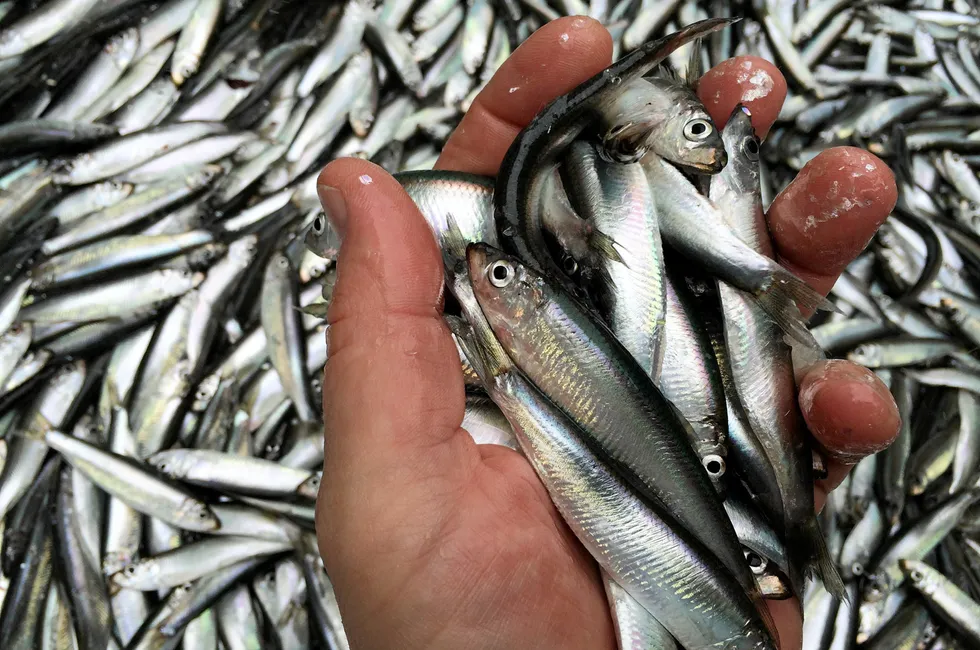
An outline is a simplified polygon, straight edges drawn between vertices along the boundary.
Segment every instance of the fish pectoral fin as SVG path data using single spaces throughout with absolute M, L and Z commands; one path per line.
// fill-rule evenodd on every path
M 298 310 L 303 313 L 317 318 L 324 319 L 326 318 L 329 310 L 329 303 L 321 302 L 316 302 L 309 305 L 299 307 Z
M 618 262 L 628 267 L 625 261 L 616 249 L 617 243 L 612 237 L 596 229 L 591 232 L 589 239 L 589 246 L 598 253 L 607 259 Z
M 442 238 L 444 258 L 451 255 L 452 261 L 466 258 L 466 248 L 468 243 L 461 230 L 456 219 L 452 213 L 446 213 L 446 231 Z M 450 260 L 446 259 L 447 265 Z

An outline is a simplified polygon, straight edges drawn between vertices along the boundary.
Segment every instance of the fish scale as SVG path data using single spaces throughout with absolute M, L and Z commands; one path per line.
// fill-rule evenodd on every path
M 318 381 L 327 357 L 323 326 L 336 276 L 338 237 L 320 213 L 314 179 L 327 160 L 350 154 L 384 163 L 416 201 L 448 260 L 462 261 L 468 242 L 508 246 L 513 233 L 494 223 L 495 179 L 432 169 L 445 140 L 494 71 L 545 19 L 584 12 L 607 23 L 618 59 L 649 60 L 659 37 L 701 17 L 743 16 L 707 36 L 700 52 L 689 42 L 665 54 L 653 97 L 690 97 L 679 76 L 699 54 L 712 66 L 737 53 L 760 55 L 782 66 L 790 93 L 761 153 L 760 193 L 767 204 L 807 162 L 832 143 L 860 146 L 885 159 L 896 173 L 900 203 L 887 225 L 829 294 L 842 313 L 813 317 L 814 338 L 830 353 L 874 368 L 891 383 L 907 419 L 901 444 L 861 462 L 844 493 L 829 500 L 821 519 L 837 545 L 851 607 L 832 607 L 820 589 L 805 590 L 805 649 L 913 647 L 926 636 L 980 646 L 974 625 L 980 575 L 976 494 L 980 477 L 980 356 L 980 147 L 974 113 L 980 100 L 979 22 L 962 0 L 857 4 L 831 0 L 760 4 L 748 13 L 739 3 L 437 0 L 330 3 L 329 7 L 275 0 L 172 0 L 162 3 L 52 1 L 0 4 L 0 321 L 0 410 L 6 415 L 0 488 L 4 543 L 30 534 L 23 568 L 9 567 L 0 618 L 0 646 L 59 647 L 71 622 L 76 648 L 173 648 L 182 629 L 185 648 L 242 647 L 348 648 L 335 595 L 309 540 L 322 446 Z M 588 316 L 607 323 L 653 377 L 662 347 L 677 387 L 678 424 L 704 459 L 727 446 L 725 477 L 713 486 L 754 511 L 730 558 L 751 547 L 757 582 L 789 595 L 796 582 L 778 512 L 782 504 L 771 462 L 756 440 L 767 412 L 794 411 L 788 365 L 777 382 L 752 340 L 724 347 L 712 294 L 690 296 L 689 321 L 704 334 L 696 346 L 657 316 L 667 282 L 655 261 L 666 214 L 619 224 L 621 205 L 595 215 L 595 200 L 569 179 L 568 161 L 555 156 L 548 183 L 525 185 L 535 157 L 501 171 L 521 190 L 548 191 L 545 220 L 563 253 L 548 270 L 585 302 Z M 606 584 L 622 649 L 673 648 L 655 617 L 673 607 L 636 590 L 649 566 L 630 565 L 651 538 L 640 534 L 621 548 Z M 533 462 L 546 452 L 515 435 L 461 351 L 468 378 L 467 424 L 480 442 L 522 447 Z M 668 122 L 659 114 L 617 133 L 607 118 L 588 146 L 607 145 L 615 167 L 641 142 L 683 166 L 683 133 L 642 140 Z M 157 602 L 100 574 L 101 564 L 121 558 L 200 575 L 192 587 L 175 586 Z M 616 511 L 562 498 L 568 476 L 551 464 L 541 475 L 578 533 L 589 536 Z M 586 425 L 597 426 L 613 414 L 580 363 L 561 379 Z M 52 497 L 58 516 L 44 525 L 15 518 L 45 477 L 45 460 L 68 460 Z M 167 544 L 121 537 L 115 514 L 123 500 L 147 530 L 172 531 Z M 660 512 L 640 499 L 635 513 L 674 537 L 685 538 L 687 513 Z M 216 453 L 186 476 L 157 474 L 153 463 L 183 453 Z M 303 585 L 265 598 L 252 583 L 255 567 Z M 605 188 L 633 208 L 650 191 L 628 173 Z M 528 340 L 556 342 L 540 354 L 548 373 L 563 363 L 554 329 L 543 324 Z M 680 260 L 666 251 L 670 273 L 689 280 L 705 270 L 703 260 Z M 142 450 L 136 459 L 109 452 L 127 448 L 117 428 L 130 419 Z M 243 563 L 216 570 L 193 553 L 212 547 Z M 746 297 L 726 318 L 765 322 L 765 311 Z M 684 597 L 706 597 L 688 582 L 690 557 L 675 553 Z M 685 357 L 714 349 L 721 383 L 707 391 L 712 358 L 689 364 Z M 720 618 L 698 630 L 672 623 L 693 646 Z M 538 267 L 556 250 L 546 241 L 526 262 Z M 741 594 L 714 603 L 752 615 Z M 287 259 L 283 277 L 263 277 L 275 259 Z M 673 195 L 699 191 L 677 175 Z M 609 106 L 637 109 L 633 95 Z M 103 597 L 74 601 L 80 588 Z M 735 579 L 706 569 L 721 585 Z M 601 453 L 590 463 L 608 472 Z

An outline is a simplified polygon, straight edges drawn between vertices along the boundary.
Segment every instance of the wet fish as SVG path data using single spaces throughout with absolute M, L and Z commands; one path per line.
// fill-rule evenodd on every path
M 670 525 L 663 521 L 656 523 L 657 515 L 646 507 L 642 497 L 600 464 L 581 440 L 585 432 L 575 432 L 576 426 L 527 381 L 507 358 L 505 351 L 494 341 L 487 325 L 483 325 L 480 339 L 460 341 L 471 359 L 477 358 L 481 377 L 514 428 L 518 439 L 563 516 L 604 568 L 641 606 L 665 613 L 663 622 L 671 634 L 683 645 L 708 646 L 721 643 L 736 647 L 775 647 L 764 624 L 747 597 L 739 601 L 727 600 L 741 588 L 725 570 L 700 564 L 696 547 L 691 548 L 669 532 Z M 691 594 L 697 598 L 711 598 L 719 579 L 733 581 L 724 599 L 729 602 L 713 616 L 692 615 L 695 609 L 684 606 L 676 591 L 656 592 L 674 581 L 652 576 L 638 579 L 631 572 L 639 565 L 653 571 L 685 569 L 682 583 L 697 574 L 702 587 Z M 597 511 L 613 517 L 642 517 L 647 524 L 636 528 L 622 520 L 619 525 L 591 525 L 599 520 L 579 509 L 583 503 L 571 495 L 584 490 L 592 495 Z M 630 542 L 625 538 L 608 537 L 599 531 L 625 531 L 648 528 L 652 524 L 664 532 L 662 547 L 657 552 L 648 546 L 652 538 Z M 663 558 L 658 562 L 638 562 L 627 557 L 632 553 L 652 553 Z M 662 561 L 674 552 L 680 552 L 675 561 Z M 596 470 L 606 472 L 598 482 L 594 480 Z M 733 610 L 740 607 L 738 616 Z
M 723 559 L 724 566 L 735 575 L 748 593 L 755 588 L 730 524 L 699 461 L 689 444 L 681 419 L 624 347 L 573 300 L 532 270 L 510 257 L 483 244 L 471 244 L 467 250 L 467 260 L 475 298 L 508 355 L 538 388 L 587 433 L 588 437 L 624 470 L 634 488 L 672 512 L 695 537 Z M 605 388 L 586 402 L 579 402 L 575 395 L 588 393 L 586 386 Z M 558 355 L 542 354 L 552 343 L 564 351 Z M 531 308 L 532 302 L 549 305 L 547 310 Z M 573 323 L 578 335 L 562 330 Z M 694 508 L 684 503 L 699 503 Z
M 714 482 L 728 501 L 741 500 L 736 538 L 713 539 L 741 578 L 728 574 L 704 547 L 701 566 L 735 594 L 711 602 L 760 620 L 743 594 L 785 597 L 800 580 L 778 559 L 783 527 L 764 521 L 783 504 L 771 462 L 757 439 L 759 399 L 743 405 L 731 371 L 738 351 L 726 341 L 703 259 L 666 257 L 663 272 L 691 291 L 662 319 L 666 281 L 657 284 L 658 234 L 670 217 L 652 200 L 699 196 L 711 181 L 697 171 L 735 170 L 742 151 L 723 142 L 691 88 L 702 71 L 737 53 L 760 56 L 783 66 L 790 84 L 788 100 L 760 152 L 758 201 L 765 207 L 805 163 L 830 145 L 855 145 L 879 154 L 896 173 L 900 202 L 867 253 L 847 269 L 831 293 L 842 314 L 818 315 L 812 336 L 834 356 L 847 356 L 890 377 L 905 423 L 897 446 L 861 461 L 830 500 L 820 519 L 852 600 L 808 617 L 806 643 L 847 650 L 860 640 L 870 648 L 957 647 L 960 631 L 905 580 L 895 589 L 897 556 L 917 556 L 974 599 L 980 573 L 976 503 L 954 518 L 977 480 L 973 394 L 979 392 L 980 266 L 976 98 L 980 95 L 976 19 L 963 1 L 853 5 L 834 0 L 766 5 L 734 25 L 718 21 L 745 13 L 728 3 L 539 1 L 461 2 L 386 0 L 376 11 L 357 0 L 325 7 L 274 0 L 171 0 L 163 2 L 0 2 L 0 452 L 0 496 L 7 535 L 38 530 L 28 518 L 44 463 L 75 459 L 50 495 L 55 516 L 47 533 L 53 575 L 25 590 L 15 570 L 0 575 L 4 626 L 0 646 L 186 648 L 347 646 L 336 597 L 316 553 L 254 557 L 217 571 L 190 553 L 167 565 L 174 578 L 196 566 L 199 581 L 156 593 L 120 589 L 99 573 L 104 563 L 122 580 L 123 565 L 203 546 L 227 548 L 243 538 L 292 548 L 308 539 L 324 439 L 319 420 L 319 374 L 327 353 L 321 321 L 329 309 L 341 240 L 319 211 L 315 176 L 326 161 L 344 155 L 364 156 L 395 173 L 428 222 L 445 257 L 459 261 L 466 255 L 451 240 L 453 222 L 467 243 L 502 245 L 563 290 L 590 303 L 641 366 L 673 402 L 669 378 L 685 377 L 675 439 L 705 444 L 687 458 L 705 460 L 723 444 L 726 480 Z M 597 16 L 613 36 L 614 67 L 540 112 L 494 179 L 432 168 L 462 114 L 515 47 L 547 19 L 573 13 Z M 614 578 L 605 582 L 623 647 L 672 647 L 661 626 Z M 464 423 L 477 443 L 517 445 L 510 426 L 463 358 L 469 392 Z M 264 269 L 280 255 L 291 264 L 277 304 L 292 327 L 288 361 L 272 356 L 262 311 Z M 669 161 L 662 186 L 635 182 L 643 153 Z M 179 279 L 186 270 L 195 281 L 128 299 L 151 273 Z M 157 474 L 153 464 L 214 453 L 179 478 Z M 23 550 L 24 566 L 36 566 L 47 552 L 43 543 Z M 204 522 L 176 517 L 182 500 L 205 513 Z M 693 550 L 693 537 L 663 508 L 660 515 Z M 655 39 L 712 15 L 674 41 Z M 626 328 L 635 313 L 664 326 Z M 588 400 L 600 384 L 583 382 L 577 395 Z M 722 383 L 711 380 L 708 343 Z M 659 58 L 640 80 L 630 75 Z M 298 407 L 312 422 L 293 421 Z
M 790 556 L 795 565 L 819 572 L 829 592 L 837 596 L 842 595 L 843 587 L 813 512 L 811 460 L 805 436 L 805 426 L 798 406 L 791 354 L 779 328 L 750 296 L 724 283 L 719 283 L 719 291 L 733 380 L 740 402 L 773 470 L 780 489 L 781 503 L 769 516 L 781 524 Z M 763 255 L 772 255 L 772 250 L 759 193 L 758 167 L 759 145 L 748 112 L 736 106 L 723 133 L 731 157 L 729 165 L 711 181 L 712 201 L 727 213 L 732 232 L 751 249 Z

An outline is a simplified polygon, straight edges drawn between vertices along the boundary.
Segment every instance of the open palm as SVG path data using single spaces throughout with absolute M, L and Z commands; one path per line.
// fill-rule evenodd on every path
M 517 648 L 522 647 L 602 650 L 616 645 L 597 566 L 565 527 L 526 459 L 505 447 L 475 444 L 463 429 L 464 391 L 456 348 L 442 319 L 443 274 L 440 254 L 425 221 L 398 183 L 381 169 L 363 160 L 333 161 L 320 176 L 318 189 L 326 212 L 343 238 L 330 321 L 330 355 L 323 382 L 326 431 L 324 471 L 318 502 L 317 531 L 326 568 L 333 581 L 353 649 Z M 853 148 L 836 148 L 817 156 L 773 203 L 768 218 L 781 262 L 826 293 L 846 264 L 858 254 L 894 205 L 896 192 L 891 171 L 873 155 Z M 573 17 L 550 22 L 519 47 L 481 93 L 445 147 L 438 167 L 494 176 L 514 135 L 550 100 L 608 66 L 612 42 L 604 27 L 589 18 Z M 815 437 L 836 458 L 827 480 L 816 485 L 818 505 L 860 456 L 883 448 L 898 431 L 898 413 L 886 388 L 864 369 L 842 361 L 813 368 L 801 385 L 801 407 Z M 698 90 L 719 127 L 739 100 L 749 105 L 758 134 L 768 132 L 786 94 L 785 80 L 769 62 L 742 56 L 717 66 L 705 76 Z M 800 623 L 797 604 L 773 603 L 783 650 L 800 648 Z

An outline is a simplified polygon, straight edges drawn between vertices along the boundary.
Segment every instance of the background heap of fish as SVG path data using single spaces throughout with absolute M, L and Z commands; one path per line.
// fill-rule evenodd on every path
M 480 441 L 519 446 L 501 412 L 479 389 L 482 382 L 518 428 L 522 444 L 567 519 L 603 566 L 623 648 L 700 647 L 748 620 L 740 647 L 773 647 L 752 598 L 805 592 L 805 648 L 980 648 L 980 509 L 975 491 L 980 457 L 980 299 L 975 279 L 980 271 L 980 17 L 973 2 L 682 2 L 678 0 L 385 0 L 378 5 L 260 0 L 0 0 L 0 295 L 0 648 L 346 648 L 337 605 L 311 535 L 322 448 L 318 382 L 327 354 L 322 317 L 330 298 L 337 241 L 319 212 L 313 179 L 326 160 L 343 155 L 364 155 L 400 176 L 443 244 L 452 289 L 471 324 L 452 318 L 471 389 L 464 426 Z M 785 347 L 771 317 L 801 344 L 809 338 L 786 298 L 822 305 L 773 264 L 735 278 L 742 265 L 719 263 L 676 214 L 722 215 L 749 247 L 765 251 L 753 218 L 811 157 L 838 143 L 863 146 L 886 159 L 899 176 L 899 206 L 873 242 L 833 289 L 834 313 L 821 315 L 812 335 L 828 351 L 876 369 L 894 392 L 904 419 L 898 444 L 861 462 L 819 515 L 828 552 L 822 553 L 802 490 L 811 462 L 800 450 L 760 446 L 766 428 L 797 427 L 770 414 L 792 387 Z M 493 197 L 494 180 L 427 172 L 456 121 L 503 60 L 539 25 L 562 14 L 590 14 L 608 25 L 625 73 L 600 111 L 603 142 L 576 141 L 556 174 L 540 157 L 522 163 L 510 155 L 497 184 L 515 181 L 516 193 Z M 728 165 L 704 184 L 710 204 L 670 162 L 718 172 L 720 138 L 679 78 L 738 54 L 756 54 L 782 65 L 791 93 L 761 155 L 744 112 L 723 133 Z M 618 413 L 573 411 L 571 373 L 493 336 L 524 302 L 528 286 L 592 335 L 587 356 L 558 359 L 583 364 L 585 397 L 595 390 L 588 362 L 602 356 L 622 381 L 596 402 Z M 665 74 L 641 82 L 631 75 L 661 50 L 644 43 L 707 17 L 745 17 L 705 29 L 700 50 L 690 43 L 668 53 Z M 662 441 L 653 460 L 623 437 L 636 413 L 660 425 L 684 423 L 681 449 Z M 640 97 L 684 107 L 628 129 L 615 129 Z M 660 555 L 694 572 L 656 594 Z M 542 211 L 507 201 L 545 196 L 543 224 L 507 220 Z M 765 399 L 745 400 L 751 369 L 764 370 Z M 620 532 L 648 537 L 623 556 L 602 555 L 632 542 Z M 569 293 L 601 311 L 619 343 Z M 803 573 L 814 560 L 827 581 L 803 583 Z M 529 338 L 539 347 L 555 324 L 544 320 Z M 561 497 L 580 487 L 597 496 L 591 504 Z M 466 240 L 502 244 L 517 260 L 484 245 L 463 249 Z M 595 448 L 617 460 L 617 472 L 595 459 Z M 774 477 L 773 453 L 794 461 Z M 649 243 L 647 257 L 630 255 L 632 242 Z M 671 473 L 684 494 L 661 490 Z M 658 227 L 670 265 L 661 272 Z M 682 127 L 651 138 L 657 123 Z M 637 144 L 656 153 L 636 162 Z M 661 612 L 668 635 L 646 611 Z M 701 267 L 739 287 L 715 283 Z M 654 543 L 658 558 L 636 555 Z

